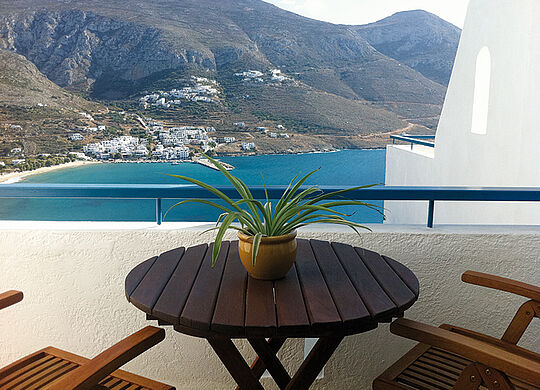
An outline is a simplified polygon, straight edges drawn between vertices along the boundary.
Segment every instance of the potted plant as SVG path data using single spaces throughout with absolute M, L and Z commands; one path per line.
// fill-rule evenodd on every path
M 357 228 L 370 229 L 344 218 L 351 216 L 334 210 L 335 207 L 352 205 L 367 207 L 380 211 L 377 206 L 354 200 L 328 200 L 357 189 L 371 187 L 372 185 L 350 188 L 329 193 L 325 193 L 315 186 L 302 187 L 306 180 L 318 170 L 314 170 L 298 180 L 298 175 L 293 178 L 273 209 L 268 196 L 268 192 L 263 180 L 266 197 L 265 203 L 253 198 L 252 193 L 244 182 L 227 171 L 219 161 L 202 154 L 222 172 L 238 192 L 240 200 L 234 201 L 214 187 L 196 179 L 178 175 L 169 175 L 202 187 L 224 201 L 224 205 L 205 199 L 188 199 L 177 203 L 170 208 L 167 213 L 173 208 L 186 203 L 196 202 L 212 206 L 223 211 L 216 222 L 216 226 L 206 231 L 218 230 L 212 253 L 212 265 L 214 265 L 218 257 L 224 234 L 230 229 L 238 230 L 239 246 L 239 255 L 244 266 L 253 278 L 267 280 L 275 280 L 285 276 L 295 261 L 297 248 L 296 239 L 296 230 L 301 227 L 318 223 L 328 223 L 348 226 L 358 233 Z M 232 225 L 236 220 L 240 225 Z

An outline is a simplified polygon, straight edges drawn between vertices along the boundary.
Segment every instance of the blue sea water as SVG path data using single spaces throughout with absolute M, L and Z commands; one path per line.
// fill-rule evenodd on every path
M 249 185 L 261 185 L 263 175 L 266 185 L 287 185 L 294 176 L 320 168 L 318 172 L 311 177 L 307 184 L 320 185 L 337 185 L 354 186 L 384 182 L 385 162 L 385 150 L 346 150 L 332 153 L 319 153 L 295 155 L 279 155 L 224 157 L 219 159 L 235 166 L 233 174 L 245 181 Z M 155 202 L 151 200 L 54 199 L 1 199 L 0 204 L 0 220 L 23 220 L 148 221 L 155 221 Z M 184 181 L 164 175 L 165 173 L 182 175 L 192 177 L 214 185 L 229 184 L 224 176 L 219 172 L 197 164 L 185 163 L 174 165 L 167 163 L 155 163 L 147 164 L 126 163 L 122 164 L 98 164 L 54 171 L 47 173 L 28 177 L 24 183 L 32 183 L 143 184 L 180 184 Z M 190 203 L 173 209 L 167 216 L 166 221 L 211 221 L 216 219 L 220 212 L 208 206 Z M 378 213 L 362 208 L 344 208 L 340 211 L 355 213 L 351 219 L 360 222 L 381 222 L 382 218 Z M 163 204 L 165 210 L 176 201 L 164 199 Z

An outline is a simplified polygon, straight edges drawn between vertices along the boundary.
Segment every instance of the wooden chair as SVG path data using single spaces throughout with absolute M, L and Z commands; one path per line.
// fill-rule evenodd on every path
M 164 339 L 165 331 L 159 328 L 148 326 L 124 339 L 115 345 L 90 360 L 74 354 L 51 347 L 45 348 L 0 369 L 0 389 L 37 389 L 58 390 L 111 389 L 140 390 L 144 389 L 167 390 L 174 390 L 173 387 L 124 371 L 117 369 Z M 0 310 L 22 300 L 23 293 L 15 290 L 0 294 Z
M 516 345 L 534 317 L 540 317 L 540 287 L 535 286 L 479 272 L 467 271 L 461 276 L 464 282 L 513 293 L 530 299 L 521 306 L 501 339 L 446 324 L 438 328 L 403 318 L 397 319 L 391 326 L 392 333 L 421 342 L 376 379 L 373 384 L 374 390 L 410 390 L 414 389 L 431 390 L 474 390 L 478 389 L 501 390 L 540 390 L 540 354 L 531 351 Z

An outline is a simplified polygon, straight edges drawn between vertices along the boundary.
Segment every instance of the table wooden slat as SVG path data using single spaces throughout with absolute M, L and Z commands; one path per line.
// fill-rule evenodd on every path
M 181 313 L 184 307 L 193 285 L 195 279 L 208 248 L 208 244 L 203 244 L 197 246 L 188 248 L 179 263 L 169 281 L 162 292 L 155 305 L 152 311 L 152 315 L 166 321 L 171 324 L 177 324 Z
M 140 283 L 131 295 L 130 300 L 134 305 L 146 312 L 150 313 L 161 293 L 165 287 L 185 251 L 183 246 L 163 253 L 157 258 Z
M 285 278 L 275 281 L 274 284 L 276 304 L 276 309 L 278 329 L 279 332 L 296 332 L 303 333 L 310 327 L 310 323 L 306 309 L 302 292 L 297 273 L 296 265 L 295 263 Z
M 397 307 L 375 279 L 367 267 L 352 246 L 340 243 L 332 243 L 333 248 L 343 266 L 370 313 L 375 320 L 386 317 L 394 311 L 397 311 Z
M 238 241 L 230 243 L 229 251 L 226 262 L 221 285 L 212 320 L 211 329 L 220 332 L 225 332 L 239 337 L 244 334 L 244 326 L 246 299 L 247 280 L 248 275 L 239 258 L 238 251 Z
M 330 329 L 334 327 L 342 321 L 322 274 L 319 268 L 309 241 L 305 240 L 298 240 L 298 248 L 296 264 L 300 284 L 303 292 L 304 300 L 311 324 L 312 328 L 319 329 Z
M 419 282 L 411 270 L 410 270 L 404 265 L 386 256 L 382 256 L 383 258 L 392 268 L 400 277 L 414 294 L 416 298 L 418 298 L 420 289 Z
M 126 297 L 129 301 L 129 299 L 135 289 L 139 284 L 153 264 L 158 257 L 155 256 L 139 264 L 131 270 L 125 280 L 125 291 Z
M 221 281 L 225 263 L 229 248 L 229 241 L 222 242 L 220 253 L 214 268 L 211 263 L 213 244 L 209 246 L 191 290 L 184 308 L 179 319 L 179 324 L 202 330 L 209 330 Z
M 274 335 L 277 324 L 273 288 L 273 281 L 258 280 L 250 277 L 247 282 L 246 305 L 245 321 L 246 335 L 248 337 L 264 336 L 269 337 Z
M 371 316 L 369 312 L 354 286 L 348 277 L 330 243 L 326 241 L 311 240 L 311 244 L 318 264 L 320 268 L 343 322 L 352 322 L 357 323 L 366 322 L 371 320 Z
M 384 290 L 387 294 L 394 302 L 396 306 L 401 307 L 412 301 L 414 301 L 415 297 L 413 293 L 403 281 L 379 254 L 362 248 L 355 248 L 356 251 Z

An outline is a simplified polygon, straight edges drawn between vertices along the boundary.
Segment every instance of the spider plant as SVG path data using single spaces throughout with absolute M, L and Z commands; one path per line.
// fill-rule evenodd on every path
M 240 200 L 234 201 L 218 189 L 197 179 L 179 175 L 169 175 L 189 182 L 205 189 L 224 201 L 224 205 L 205 199 L 189 199 L 181 201 L 170 207 L 166 214 L 172 209 L 183 204 L 195 202 L 215 207 L 223 212 L 217 219 L 216 226 L 203 232 L 218 230 L 213 249 L 212 258 L 212 265 L 214 265 L 218 257 L 223 238 L 227 230 L 233 229 L 253 237 L 252 262 L 255 264 L 260 242 L 263 237 L 268 237 L 286 235 L 303 226 L 320 223 L 325 223 L 348 226 L 359 234 L 357 228 L 370 230 L 369 228 L 347 220 L 352 214 L 344 214 L 332 209 L 341 206 L 364 206 L 375 210 L 382 214 L 380 207 L 359 201 L 345 199 L 341 200 L 332 200 L 354 190 L 371 187 L 377 184 L 356 187 L 325 193 L 316 186 L 301 187 L 307 180 L 321 168 L 315 170 L 298 179 L 299 175 L 295 176 L 291 181 L 274 208 L 268 197 L 268 190 L 262 179 L 266 197 L 265 203 L 253 198 L 252 194 L 247 185 L 240 179 L 234 176 L 218 161 L 208 156 L 203 154 L 230 182 L 238 192 Z M 233 225 L 234 221 L 239 221 L 239 225 Z

